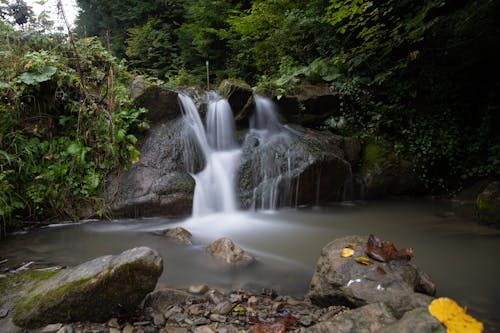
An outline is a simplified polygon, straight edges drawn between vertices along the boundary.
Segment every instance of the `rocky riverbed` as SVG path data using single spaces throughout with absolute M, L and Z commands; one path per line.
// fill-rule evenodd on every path
M 360 260 L 366 256 L 366 236 L 350 236 L 334 240 L 324 247 L 311 282 L 309 293 L 300 299 L 278 293 L 271 289 L 251 290 L 219 290 L 206 285 L 192 286 L 186 290 L 165 288 L 153 290 L 163 267 L 162 259 L 155 250 L 144 247 L 131 249 L 117 255 L 100 257 L 75 267 L 56 271 L 40 271 L 30 270 L 4 275 L 0 280 L 0 332 L 16 333 L 21 332 L 56 333 L 98 332 L 125 333 L 156 332 L 160 333 L 263 332 L 423 332 L 446 332 L 445 327 L 428 312 L 428 305 L 432 302 L 435 286 L 429 276 L 408 261 L 380 262 L 367 258 Z M 241 257 L 242 249 L 224 238 L 224 251 L 236 251 Z M 240 264 L 222 259 L 233 269 L 246 269 Z

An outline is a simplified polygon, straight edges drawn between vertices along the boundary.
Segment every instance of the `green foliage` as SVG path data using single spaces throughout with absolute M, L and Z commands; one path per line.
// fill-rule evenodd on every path
M 24 32 L 15 30 L 7 24 L 0 27 L 0 38 L 5 42 L 0 45 L 0 53 L 3 59 L 0 69 L 0 221 L 3 230 L 0 234 L 23 219 L 37 220 L 66 218 L 79 219 L 86 206 L 104 212 L 106 207 L 101 207 L 105 176 L 130 162 L 136 162 L 140 156 L 134 145 L 137 140 L 133 133 L 146 126 L 139 117 L 146 110 L 133 108 L 125 85 L 128 75 L 123 64 L 118 62 L 95 38 L 77 40 L 71 52 L 63 35 L 43 34 L 33 31 Z

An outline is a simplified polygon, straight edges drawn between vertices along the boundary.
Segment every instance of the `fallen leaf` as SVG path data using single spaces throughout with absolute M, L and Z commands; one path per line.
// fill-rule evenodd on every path
M 372 264 L 372 263 L 369 258 L 363 257 L 358 257 L 354 260 L 357 262 L 364 265 L 368 265 Z
M 350 248 L 343 248 L 341 251 L 341 256 L 344 257 L 350 257 L 354 254 L 354 250 Z
M 359 245 L 357 244 L 359 243 L 350 242 L 352 243 L 348 243 L 348 247 L 353 248 Z
M 232 311 L 237 312 L 245 312 L 245 308 L 240 305 L 236 305 L 232 310 Z
M 432 301 L 428 308 L 429 312 L 447 328 L 447 333 L 479 333 L 483 332 L 483 324 L 465 312 L 467 311 L 459 305 L 454 300 L 445 297 L 441 297 Z

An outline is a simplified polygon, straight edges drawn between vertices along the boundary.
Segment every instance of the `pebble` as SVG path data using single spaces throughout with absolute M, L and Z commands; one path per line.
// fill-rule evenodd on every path
M 274 312 L 282 312 L 284 309 L 284 304 L 280 302 L 274 302 L 272 306 L 273 313 Z
M 109 320 L 107 324 L 108 327 L 113 328 L 120 329 L 120 326 L 118 322 L 117 318 L 113 318 Z
M 209 288 L 208 287 L 206 284 L 202 284 L 200 285 L 193 285 L 188 288 L 188 290 L 190 293 L 197 294 L 203 294 L 207 292 Z
M 194 315 L 198 315 L 204 312 L 205 310 L 205 305 L 203 304 L 194 304 L 188 307 L 188 313 Z
M 41 333 L 55 333 L 59 331 L 63 326 L 62 324 L 58 323 L 56 324 L 51 324 L 46 326 L 42 329 Z
M 0 318 L 4 318 L 8 315 L 9 311 L 9 309 L 0 309 Z
M 302 326 L 307 327 L 311 326 L 313 321 L 312 320 L 310 317 L 304 317 L 299 320 L 301 321 L 299 321 Z
M 214 322 L 226 323 L 227 317 L 219 314 L 214 314 L 216 313 L 209 315 L 209 319 Z
M 194 320 L 192 324 L 196 326 L 207 325 L 211 323 L 212 322 L 208 319 L 204 317 L 202 317 Z
M 166 320 L 162 313 L 157 313 L 153 315 L 153 321 L 154 325 L 158 327 L 166 325 L 165 324 Z
M 110 329 L 109 327 L 109 333 L 121 333 L 123 332 L 119 329 L 111 327 Z
M 257 308 L 258 298 L 254 296 L 252 296 L 248 299 L 247 303 L 248 307 L 253 310 L 255 310 Z
M 173 326 L 172 326 L 166 325 L 163 330 L 167 333 L 188 333 L 188 329 L 183 327 Z
M 170 316 L 169 315 L 168 321 L 172 322 L 181 323 L 184 321 L 187 316 L 183 313 L 178 312 L 174 313 Z
M 218 314 L 223 314 L 223 315 L 227 314 L 231 311 L 233 307 L 231 302 L 227 301 L 222 301 L 221 303 L 217 304 L 213 311 L 213 313 Z
M 150 322 L 148 321 L 141 321 L 137 322 L 135 322 L 134 321 L 133 326 L 145 326 L 150 324 Z
M 225 296 L 219 291 L 215 289 L 211 289 L 208 293 L 209 298 L 212 303 L 217 304 L 221 303 L 222 302 L 225 300 Z
M 123 327 L 122 333 L 134 333 L 134 327 L 128 323 L 127 323 L 124 328 Z
M 243 295 L 239 294 L 230 294 L 229 298 L 232 304 L 233 303 L 241 303 L 243 300 Z
M 207 325 L 203 326 L 201 326 L 196 328 L 194 331 L 194 333 L 216 333 L 216 331 L 209 326 Z

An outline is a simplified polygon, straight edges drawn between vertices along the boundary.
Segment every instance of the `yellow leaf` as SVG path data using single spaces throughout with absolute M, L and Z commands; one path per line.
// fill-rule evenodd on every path
M 341 256 L 344 257 L 350 257 L 354 254 L 354 250 L 350 248 L 343 248 L 341 251 Z
M 363 257 L 358 257 L 354 260 L 357 262 L 364 265 L 370 265 L 372 263 L 369 258 Z
M 433 300 L 428 308 L 429 312 L 447 328 L 447 333 L 481 333 L 483 330 L 483 324 L 471 316 L 467 314 L 465 309 L 459 306 L 456 302 L 449 298 L 444 297 Z

